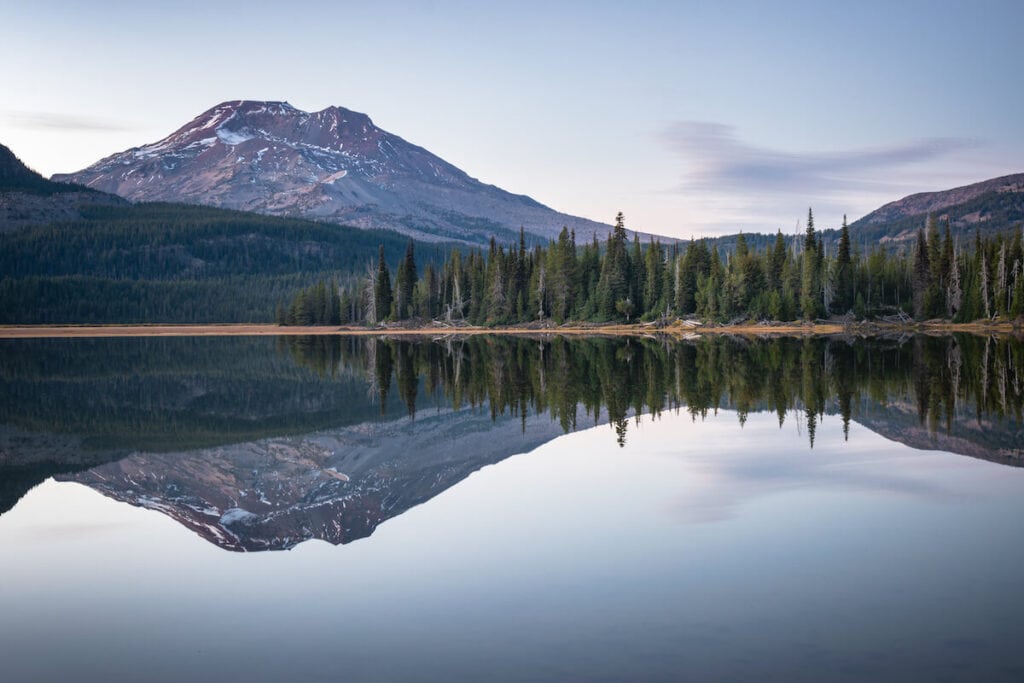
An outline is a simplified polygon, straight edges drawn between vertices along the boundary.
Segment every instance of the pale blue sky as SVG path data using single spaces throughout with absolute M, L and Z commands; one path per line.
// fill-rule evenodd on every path
M 533 197 L 557 209 L 607 222 L 621 209 L 632 228 L 676 236 L 791 229 L 812 204 L 821 227 L 835 226 L 845 212 L 853 219 L 898 196 L 1024 171 L 1023 2 L 540 2 L 289 2 L 76 2 L 0 0 L 0 140 L 43 174 L 77 170 L 108 154 L 159 139 L 217 102 L 232 99 L 276 99 L 312 111 L 334 104 L 365 112 L 380 126 L 436 153 L 482 181 Z

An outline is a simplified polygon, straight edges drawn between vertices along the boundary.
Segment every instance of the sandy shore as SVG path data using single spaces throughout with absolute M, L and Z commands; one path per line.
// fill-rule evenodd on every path
M 281 326 L 274 324 L 139 325 L 68 326 L 0 326 L 0 338 L 144 337 L 179 336 L 288 336 L 313 335 L 460 336 L 485 334 L 502 335 L 633 336 L 664 335 L 678 337 L 698 335 L 786 336 L 840 335 L 869 336 L 922 333 L 929 334 L 946 334 L 957 332 L 987 335 L 996 334 L 1024 335 L 1020 322 L 980 322 L 961 324 L 934 321 L 913 324 L 875 323 L 858 323 L 847 325 L 837 323 L 720 325 L 691 327 L 678 324 L 663 328 L 641 325 L 587 325 L 554 327 L 513 327 L 495 328 L 473 327 L 390 327 L 382 328 L 319 326 Z

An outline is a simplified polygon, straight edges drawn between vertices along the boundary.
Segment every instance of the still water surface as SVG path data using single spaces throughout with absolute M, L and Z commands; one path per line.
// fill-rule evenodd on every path
M 472 340 L 442 343 L 314 339 L 53 340 L 5 342 L 0 367 L 0 605 L 0 655 L 6 680 L 973 680 L 1022 680 L 1024 669 L 1019 637 L 1024 625 L 1024 488 L 1020 343 L 972 338 L 848 342 L 806 341 Z

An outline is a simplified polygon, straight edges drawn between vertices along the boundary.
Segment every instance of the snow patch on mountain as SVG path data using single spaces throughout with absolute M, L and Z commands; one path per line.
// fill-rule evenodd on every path
M 257 136 L 246 130 L 238 131 L 233 131 L 227 130 L 222 127 L 217 129 L 216 133 L 221 142 L 227 145 L 235 146 L 253 139 Z

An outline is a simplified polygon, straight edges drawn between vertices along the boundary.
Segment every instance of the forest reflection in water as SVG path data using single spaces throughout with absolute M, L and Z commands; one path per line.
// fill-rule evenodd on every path
M 317 336 L 281 338 L 279 345 L 287 348 L 298 363 L 325 377 L 354 372 L 365 377 L 370 392 L 382 408 L 395 390 L 411 416 L 415 416 L 420 395 L 441 396 L 452 406 L 487 406 L 493 416 L 550 413 L 566 432 L 577 428 L 578 406 L 597 420 L 604 407 L 621 446 L 626 442 L 630 420 L 671 410 L 685 410 L 698 419 L 722 407 L 736 410 L 741 426 L 750 412 L 775 411 L 781 427 L 789 417 L 805 427 L 809 446 L 813 448 L 817 427 L 826 414 L 839 414 L 845 434 L 852 419 L 924 429 L 933 440 L 958 436 L 976 443 L 975 455 L 1015 464 L 1022 456 L 1021 418 L 1024 405 L 1024 344 L 1012 339 L 964 335 L 933 337 L 923 335 L 910 338 L 853 340 L 820 337 L 759 339 L 712 337 L 688 341 L 660 339 L 473 336 L 436 342 L 401 339 Z
M 627 440 L 630 420 L 669 411 L 688 411 L 696 420 L 722 407 L 737 411 L 741 426 L 749 412 L 775 411 L 780 424 L 797 423 L 812 448 L 818 427 L 825 415 L 839 415 L 844 432 L 852 419 L 874 428 L 912 429 L 918 447 L 942 447 L 941 440 L 969 440 L 976 455 L 1013 462 L 1021 457 L 1024 396 L 1024 343 L 1014 339 L 964 335 L 886 339 L 705 337 L 693 340 L 609 337 L 573 338 L 546 336 L 534 338 L 492 335 L 426 339 L 338 336 L 259 338 L 183 338 L 7 340 L 0 342 L 0 428 L 0 467 L 24 463 L 25 443 L 46 434 L 48 451 L 73 450 L 76 454 L 179 451 L 414 415 L 421 409 L 476 407 L 496 417 L 548 414 L 566 431 L 593 424 L 604 412 L 620 444 Z

